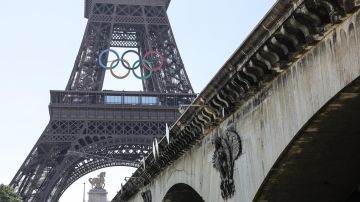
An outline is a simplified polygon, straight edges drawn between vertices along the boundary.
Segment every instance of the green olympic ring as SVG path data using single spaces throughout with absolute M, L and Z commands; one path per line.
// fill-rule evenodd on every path
M 138 61 L 135 61 L 132 68 L 133 68 L 132 71 L 135 77 L 142 80 L 145 80 L 151 77 L 153 73 L 151 70 L 150 73 L 147 75 L 143 77 L 138 76 L 135 72 L 135 68 L 136 69 L 135 67 L 134 69 L 135 65 L 139 65 L 137 67 L 141 66 L 140 65 L 140 60 L 136 60 Z M 145 62 L 148 66 L 152 66 L 152 63 L 150 61 L 146 60 L 142 60 L 143 65 L 142 63 L 143 66 Z

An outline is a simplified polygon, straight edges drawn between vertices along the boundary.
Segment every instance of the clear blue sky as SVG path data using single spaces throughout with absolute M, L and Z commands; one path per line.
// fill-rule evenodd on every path
M 64 0 L 60 1 L 38 0 L 31 1 L 19 0 L 17 1 L 3 1 L 0 8 L 0 66 L 2 74 L 0 81 L 1 94 L 0 105 L 0 158 L 1 162 L 0 171 L 0 183 L 9 183 L 23 162 L 49 121 L 48 105 L 49 101 L 49 90 L 63 90 L 70 75 L 76 55 L 78 51 L 87 20 L 83 16 L 83 0 Z M 168 12 L 177 44 L 190 79 L 196 92 L 200 92 L 275 2 L 275 0 L 254 0 L 250 1 L 232 0 L 172 0 Z M 119 167 L 107 169 L 106 185 L 110 199 L 114 196 L 125 176 L 130 176 L 134 169 Z M 61 199 L 61 202 L 82 202 L 82 183 L 87 182 L 87 178 L 96 176 L 100 171 L 96 171 L 80 179 L 69 188 Z M 121 81 L 114 79 L 107 75 L 104 88 L 116 90 L 139 90 L 141 85 L 139 81 L 132 79 Z

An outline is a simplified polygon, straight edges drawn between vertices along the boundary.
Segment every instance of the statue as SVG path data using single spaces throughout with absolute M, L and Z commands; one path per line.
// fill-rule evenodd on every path
M 105 174 L 106 174 L 105 172 L 101 172 L 98 176 L 97 178 L 89 178 L 89 181 L 92 186 L 93 190 L 94 188 L 97 189 L 104 189 L 105 185 Z
M 220 172 L 221 184 L 220 186 L 222 198 L 226 200 L 230 198 L 234 195 L 235 190 L 235 186 L 233 178 L 234 170 L 234 164 L 235 160 L 239 157 L 242 152 L 242 148 L 241 141 L 239 134 L 235 130 L 231 129 L 227 129 L 224 133 L 218 134 L 214 137 L 213 142 L 215 146 L 215 151 L 213 155 L 213 167 Z

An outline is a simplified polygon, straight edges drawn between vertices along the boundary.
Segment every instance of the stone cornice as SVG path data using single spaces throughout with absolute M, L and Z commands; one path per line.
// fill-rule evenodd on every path
M 113 201 L 125 201 L 133 196 L 143 186 L 149 184 L 154 177 L 188 150 L 195 143 L 208 133 L 209 129 L 216 127 L 228 116 L 236 110 L 247 100 L 289 67 L 310 49 L 316 45 L 328 33 L 351 14 L 357 10 L 360 5 L 360 0 L 279 0 L 231 57 L 217 73 L 205 88 L 182 115 L 170 130 L 171 140 L 169 145 L 164 138 L 159 144 L 160 156 L 155 160 L 152 154 L 146 160 L 146 169 L 140 168 L 134 173 L 132 178 L 122 188 Z

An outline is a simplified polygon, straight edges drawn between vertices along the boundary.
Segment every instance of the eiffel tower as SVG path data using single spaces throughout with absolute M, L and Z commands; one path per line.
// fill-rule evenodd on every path
M 85 17 L 88 21 L 81 45 L 65 91 L 55 90 L 50 91 L 50 120 L 44 131 L 16 174 L 10 184 L 23 198 L 27 202 L 40 202 L 57 201 L 66 189 L 78 179 L 86 174 L 101 168 L 116 166 L 125 166 L 138 167 L 142 158 L 150 153 L 155 138 L 162 138 L 165 134 L 166 124 L 171 125 L 179 117 L 178 106 L 187 105 L 196 97 L 193 90 L 180 57 L 166 12 L 171 0 L 85 0 Z M 130 69 L 140 66 L 143 91 L 102 91 L 103 82 L 106 70 L 101 64 L 107 64 L 112 48 L 120 48 L 135 49 L 140 58 L 137 66 L 128 64 L 123 67 Z M 116 60 L 120 69 L 126 62 L 122 56 Z M 158 71 L 154 71 L 156 65 L 161 65 Z M 147 61 L 153 58 L 153 62 Z

